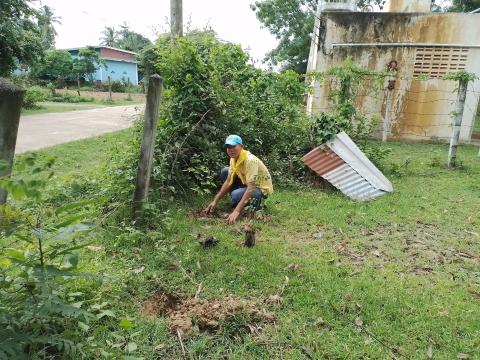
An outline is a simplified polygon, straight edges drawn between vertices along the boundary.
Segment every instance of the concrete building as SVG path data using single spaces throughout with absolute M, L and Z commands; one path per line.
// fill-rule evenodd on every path
M 386 12 L 355 12 L 355 0 L 320 0 L 309 59 L 308 70 L 322 72 L 350 57 L 356 65 L 379 71 L 386 70 L 389 64 L 397 69 L 393 90 L 384 89 L 376 96 L 363 96 L 356 99 L 358 108 L 370 114 L 377 114 L 380 119 L 388 121 L 388 139 L 406 139 L 447 141 L 451 135 L 451 113 L 454 109 L 456 83 L 441 79 L 445 74 L 462 70 L 480 75 L 480 14 L 452 13 L 430 13 L 431 0 L 392 0 L 386 3 Z M 461 142 L 470 142 L 480 94 L 480 81 L 469 84 L 460 138 Z M 320 112 L 331 107 L 328 85 L 315 82 L 313 94 L 307 98 L 307 112 L 312 113 Z
M 108 76 L 110 76 L 111 80 L 122 80 L 126 82 L 129 82 L 134 85 L 138 85 L 138 68 L 136 58 L 137 53 L 133 52 L 106 46 L 99 46 L 94 48 L 99 54 L 100 57 L 105 60 L 106 67 L 102 66 L 97 70 L 94 76 L 94 80 L 101 83 L 108 83 Z M 78 56 L 79 50 L 81 48 L 70 48 L 72 49 L 67 49 L 74 58 Z

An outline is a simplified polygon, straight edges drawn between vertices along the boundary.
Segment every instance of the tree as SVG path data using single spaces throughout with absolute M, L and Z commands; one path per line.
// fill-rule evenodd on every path
M 115 27 L 104 27 L 106 28 L 102 31 L 102 35 L 101 39 L 100 37 L 101 43 L 99 44 L 112 47 L 117 47 L 118 45 L 119 35 L 117 31 L 116 32 Z
M 118 33 L 120 38 L 117 43 L 117 46 L 122 49 L 135 52 L 140 52 L 144 48 L 152 44 L 150 40 L 144 36 L 138 33 L 131 31 L 126 23 L 122 24 L 124 25 L 120 25 L 121 30 Z
M 51 80 L 56 80 L 59 84 L 63 82 L 65 78 L 72 74 L 73 68 L 73 61 L 71 55 L 68 51 L 64 50 L 51 50 L 46 53 L 45 60 L 34 72 L 37 77 L 46 79 Z
M 458 12 L 469 12 L 480 8 L 480 0 L 453 0 L 452 3 L 453 3 L 451 7 L 447 9 L 449 10 L 447 11 Z
M 80 88 L 80 78 L 85 77 L 92 82 L 94 73 L 101 67 L 99 66 L 105 66 L 105 60 L 101 59 L 94 47 L 90 46 L 80 49 L 79 52 L 78 57 L 73 60 L 73 73 L 76 75 L 78 88 Z
M 306 73 L 307 64 L 317 5 L 318 0 L 258 0 L 251 6 L 252 10 L 256 12 L 256 16 L 271 33 L 276 36 L 279 41 L 279 45 L 267 55 L 267 59 L 274 65 L 281 65 L 283 70 L 292 69 L 300 73 Z M 371 5 L 384 6 L 385 0 L 358 0 L 357 5 L 361 8 Z
M 42 43 L 44 49 L 47 50 L 55 48 L 55 38 L 57 34 L 53 24 L 56 23 L 60 24 L 59 18 L 55 16 L 52 9 L 48 6 L 44 5 L 40 9 L 38 13 L 38 25 L 40 29 L 41 33 Z
M 26 66 L 34 64 L 38 59 L 43 57 L 44 51 L 41 40 L 41 33 L 39 28 L 35 21 L 37 17 L 37 12 L 29 6 L 30 0 L 2 0 L 0 3 L 0 76 L 8 76 L 19 66 Z

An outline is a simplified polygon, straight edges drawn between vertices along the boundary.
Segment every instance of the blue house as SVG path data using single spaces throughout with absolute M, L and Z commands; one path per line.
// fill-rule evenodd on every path
M 99 46 L 94 48 L 99 54 L 100 57 L 105 61 L 106 67 L 102 66 L 98 69 L 94 75 L 94 80 L 98 83 L 107 83 L 109 75 L 111 80 L 121 80 L 125 82 L 128 82 L 134 85 L 138 85 L 138 68 L 136 58 L 137 53 L 106 46 Z M 78 55 L 80 48 L 72 48 L 67 50 L 74 58 L 79 56 Z

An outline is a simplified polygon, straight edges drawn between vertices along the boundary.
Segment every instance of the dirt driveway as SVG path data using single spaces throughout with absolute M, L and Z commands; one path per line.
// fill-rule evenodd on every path
M 59 113 L 49 113 L 45 114 L 21 116 L 15 153 L 17 154 L 77 140 L 96 136 L 106 133 L 129 128 L 143 111 L 143 105 L 129 105 L 127 106 L 119 106 L 98 108 L 94 109 Z

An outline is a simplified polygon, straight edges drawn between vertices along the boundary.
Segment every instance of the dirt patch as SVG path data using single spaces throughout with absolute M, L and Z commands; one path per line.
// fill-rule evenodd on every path
M 204 209 L 198 209 L 200 210 L 195 210 L 188 213 L 189 217 L 197 220 L 201 221 L 222 220 L 227 218 L 229 214 L 229 213 L 225 212 L 221 212 L 215 211 L 213 213 L 207 214 L 202 210 Z
M 144 316 L 151 319 L 159 317 L 166 317 L 171 320 L 170 331 L 175 334 L 179 333 L 182 337 L 196 330 L 202 332 L 215 333 L 221 331 L 232 322 L 236 323 L 236 327 L 240 326 L 251 331 L 258 331 L 259 327 L 264 324 L 273 322 L 275 318 L 273 313 L 267 311 L 265 307 L 269 302 L 269 298 L 261 300 L 251 300 L 243 299 L 230 295 L 221 299 L 211 299 L 205 300 L 194 297 L 181 297 L 162 292 L 155 292 L 142 306 L 141 311 Z
M 354 263 L 360 264 L 361 263 L 366 259 L 366 255 L 365 254 L 361 254 L 355 253 L 350 250 L 349 251 L 348 244 L 345 242 L 341 242 L 336 244 L 335 248 L 336 252 L 340 255 L 348 258 Z

